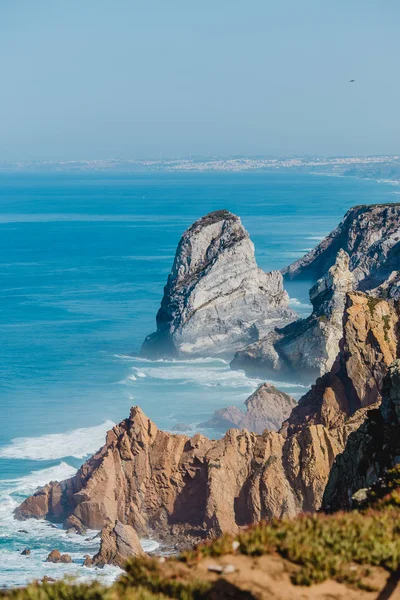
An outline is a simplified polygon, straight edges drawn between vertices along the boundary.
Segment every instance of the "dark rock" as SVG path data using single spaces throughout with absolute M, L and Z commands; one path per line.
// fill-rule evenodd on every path
M 84 557 L 83 567 L 84 566 L 90 568 L 94 566 L 93 560 L 91 556 L 87 554 Z

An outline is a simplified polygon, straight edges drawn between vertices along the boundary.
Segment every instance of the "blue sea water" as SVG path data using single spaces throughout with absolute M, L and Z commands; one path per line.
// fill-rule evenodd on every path
M 155 317 L 180 235 L 194 220 L 213 210 L 225 208 L 240 216 L 255 245 L 258 265 L 266 270 L 281 268 L 301 256 L 337 225 L 347 209 L 356 204 L 396 201 L 394 189 L 390 184 L 347 178 L 280 173 L 158 174 L 1 174 L 0 179 L 0 418 L 0 586 L 20 585 L 46 574 L 57 577 L 69 573 L 83 577 L 101 576 L 109 582 L 118 572 L 113 568 L 97 571 L 80 567 L 84 553 L 93 554 L 99 541 L 66 535 L 63 531 L 41 522 L 18 523 L 12 517 L 12 509 L 40 484 L 70 476 L 83 461 L 103 443 L 105 430 L 128 415 L 130 406 L 137 404 L 161 427 L 173 430 L 179 425 L 192 432 L 218 408 L 231 404 L 240 405 L 261 382 L 231 370 L 224 361 L 207 359 L 194 361 L 145 361 L 129 356 L 155 327 Z M 307 284 L 289 285 L 292 306 L 305 316 L 309 311 Z M 54 547 L 72 554 L 76 564 L 57 566 L 42 562 Z M 299 398 L 305 389 L 279 381 L 277 385 Z M 19 555 L 26 546 L 33 550 L 30 558 Z

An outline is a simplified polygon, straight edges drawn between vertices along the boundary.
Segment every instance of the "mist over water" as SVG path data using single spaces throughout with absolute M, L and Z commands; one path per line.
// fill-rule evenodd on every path
M 52 479 L 63 479 L 72 475 L 84 460 L 101 446 L 107 429 L 129 415 L 130 406 L 138 404 L 161 428 L 194 430 L 217 409 L 229 405 L 243 406 L 243 401 L 262 381 L 231 370 L 227 362 L 217 359 L 170 361 L 149 361 L 130 355 L 139 350 L 144 337 L 155 329 L 155 318 L 180 235 L 194 220 L 213 210 L 225 208 L 239 215 L 254 242 L 259 266 L 266 270 L 281 268 L 303 255 L 336 225 L 348 209 L 355 204 L 396 201 L 392 185 L 363 180 L 279 173 L 114 175 L 102 174 L 0 175 L 0 399 L 3 417 L 0 421 L 0 586 L 19 585 L 42 575 L 61 576 L 67 572 L 90 578 L 99 574 L 110 582 L 118 570 L 110 567 L 101 572 L 79 566 L 84 554 L 96 552 L 98 541 L 70 535 L 45 523 L 19 523 L 12 518 L 12 510 L 31 492 Z M 309 314 L 308 284 L 287 284 L 292 306 L 302 316 Z M 75 565 L 49 565 L 42 562 L 53 547 L 68 552 L 79 562 Z M 298 399 L 308 388 L 283 382 L 273 383 Z M 30 559 L 19 554 L 26 546 L 33 550 Z

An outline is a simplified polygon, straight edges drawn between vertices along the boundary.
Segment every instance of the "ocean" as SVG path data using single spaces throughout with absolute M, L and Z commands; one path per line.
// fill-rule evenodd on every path
M 304 254 L 336 226 L 347 210 L 355 204 L 397 201 L 396 190 L 391 184 L 361 179 L 286 173 L 152 173 L 142 174 L 98 173 L 22 173 L 0 174 L 0 405 L 2 409 L 0 423 L 0 587 L 22 585 L 42 576 L 60 577 L 67 574 L 84 579 L 96 577 L 110 583 L 120 571 L 116 568 L 92 569 L 82 568 L 83 556 L 97 551 L 98 539 L 92 531 L 87 536 L 67 535 L 61 528 L 42 522 L 15 522 L 11 511 L 39 485 L 71 476 L 86 458 L 103 444 L 105 431 L 128 415 L 130 407 L 137 404 L 162 428 L 192 432 L 217 409 L 232 404 L 239 406 L 261 382 L 229 369 L 227 362 L 208 358 L 189 361 L 146 361 L 134 357 L 146 335 L 155 330 L 155 318 L 180 235 L 194 221 L 210 211 L 225 208 L 240 216 L 254 243 L 259 266 L 266 270 L 282 268 Z M 303 317 L 310 313 L 307 284 L 288 284 L 292 307 Z M 53 548 L 70 553 L 75 562 L 71 565 L 55 565 L 43 562 Z M 308 388 L 279 381 L 275 385 L 299 398 Z M 155 549 L 155 541 L 145 540 L 145 548 Z M 24 547 L 32 550 L 29 557 L 20 555 Z

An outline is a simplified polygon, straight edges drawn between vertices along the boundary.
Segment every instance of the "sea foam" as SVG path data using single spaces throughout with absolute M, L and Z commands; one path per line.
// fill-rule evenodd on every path
M 40 579 L 47 575 L 57 579 L 70 576 L 81 582 L 97 579 L 104 585 L 111 585 L 122 572 L 120 568 L 107 565 L 102 569 L 82 567 L 85 554 L 93 555 L 99 550 L 100 540 L 95 530 L 88 530 L 84 536 L 73 533 L 68 533 L 59 526 L 55 526 L 43 520 L 31 519 L 27 522 L 16 521 L 12 513 L 26 496 L 33 493 L 37 488 L 53 480 L 61 481 L 74 475 L 77 469 L 63 461 L 53 467 L 31 472 L 24 477 L 0 481 L 0 564 L 7 568 L 0 570 L 0 588 L 22 586 L 35 579 Z M 54 564 L 45 562 L 47 556 L 54 547 L 69 554 L 74 562 L 70 564 Z M 158 543 L 151 539 L 141 539 L 141 545 L 146 552 L 151 552 L 157 549 Z M 21 556 L 21 549 L 28 548 L 32 551 L 29 557 Z M 8 541 L 6 547 L 1 544 L 1 539 Z
M 55 460 L 67 457 L 83 458 L 95 452 L 104 444 L 105 438 L 105 433 L 115 425 L 112 421 L 108 420 L 100 425 L 86 428 L 80 428 L 69 432 L 63 433 L 49 434 L 38 437 L 30 437 L 16 438 L 11 440 L 10 444 L 0 448 L 0 458 L 15 459 L 46 460 Z

